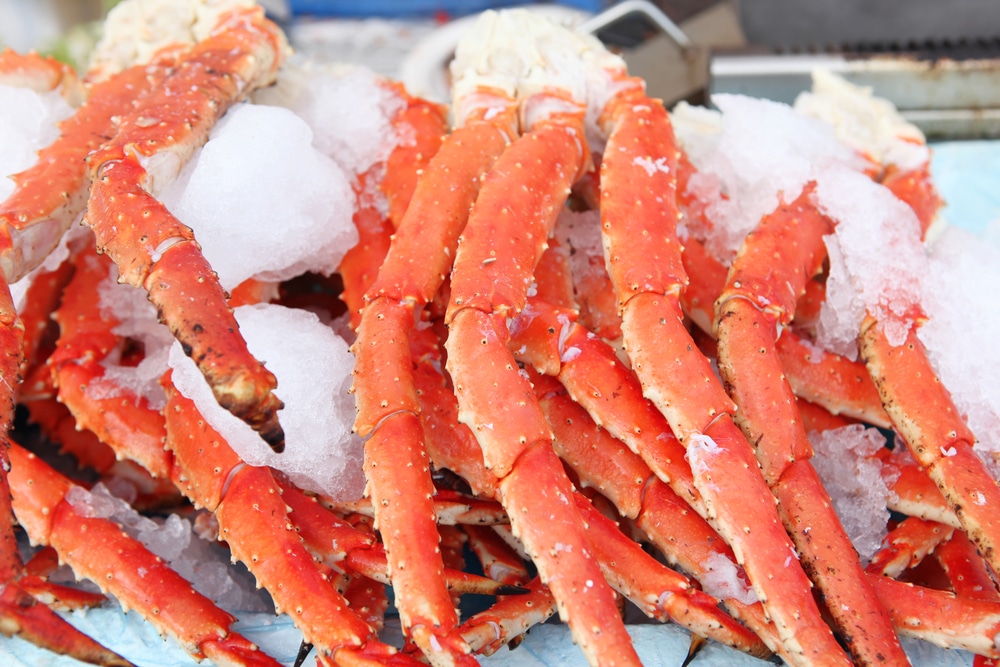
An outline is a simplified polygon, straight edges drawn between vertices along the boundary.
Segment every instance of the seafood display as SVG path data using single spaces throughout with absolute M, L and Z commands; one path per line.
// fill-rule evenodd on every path
M 299 663 L 472 665 L 557 614 L 590 665 L 641 664 L 626 621 L 680 625 L 692 634 L 689 659 L 707 642 L 794 665 L 909 665 L 903 637 L 969 652 L 980 665 L 1000 657 L 1000 504 L 997 399 L 961 380 L 970 368 L 936 326 L 974 304 L 950 265 L 971 243 L 935 222 L 940 204 L 923 135 L 876 95 L 823 71 L 794 105 L 719 95 L 711 108 L 664 108 L 604 45 L 526 10 L 486 11 L 462 38 L 451 66 L 453 98 L 448 108 L 411 96 L 403 86 L 361 68 L 313 64 L 291 52 L 279 27 L 248 0 L 189 0 L 168 5 L 127 0 L 110 13 L 89 70 L 78 74 L 37 54 L 0 53 L 0 170 L 12 177 L 0 187 L 0 342 L 3 346 L 0 482 L 1 632 L 95 665 L 133 664 L 72 627 L 73 609 L 115 604 L 138 613 L 193 660 L 225 665 L 281 664 L 233 627 L 239 612 L 281 613 L 302 633 Z M 402 642 L 384 632 L 389 606 L 398 613 Z M 978 288 L 996 293 L 1000 276 L 980 270 Z

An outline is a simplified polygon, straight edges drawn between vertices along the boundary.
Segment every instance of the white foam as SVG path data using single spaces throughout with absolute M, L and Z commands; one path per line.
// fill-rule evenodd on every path
M 285 452 L 276 455 L 252 428 L 217 405 L 202 375 L 176 343 L 170 350 L 170 361 L 174 382 L 180 392 L 195 402 L 209 424 L 218 431 L 241 457 L 251 465 L 273 467 L 283 471 L 300 487 L 346 500 L 358 499 L 363 491 L 362 442 L 352 431 L 355 410 L 353 397 L 348 394 L 354 360 L 346 343 L 312 313 L 269 304 L 236 308 L 235 314 L 250 351 L 274 373 L 278 381 L 277 395 L 285 402 L 285 408 L 278 413 L 286 438 Z

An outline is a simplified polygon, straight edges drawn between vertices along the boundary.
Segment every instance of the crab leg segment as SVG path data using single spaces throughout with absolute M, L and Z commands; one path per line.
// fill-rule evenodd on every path
M 279 30 L 256 9 L 235 10 L 221 19 L 214 33 L 183 56 L 174 71 L 119 122 L 117 135 L 90 156 L 91 190 L 86 221 L 96 234 L 98 249 L 114 258 L 122 281 L 146 289 L 159 314 L 206 377 L 220 405 L 253 427 L 277 452 L 284 448 L 284 436 L 276 415 L 283 403 L 272 393 L 277 383 L 273 375 L 249 354 L 217 278 L 193 238 L 193 233 L 153 197 L 160 178 L 174 176 L 198 145 L 205 142 L 213 125 L 230 106 L 246 97 L 253 90 L 272 81 L 282 57 L 285 42 Z
M 675 434 L 686 447 L 695 482 L 720 532 L 731 546 L 776 626 L 788 654 L 801 664 L 846 664 L 847 659 L 820 616 L 808 580 L 780 520 L 773 497 L 759 470 L 753 451 L 731 418 L 736 409 L 683 325 L 678 296 L 686 282 L 676 230 L 676 155 L 672 130 L 663 107 L 634 92 L 620 95 L 605 109 L 605 124 L 612 129 L 602 163 L 601 210 L 607 263 L 622 312 L 625 347 L 646 394 L 666 416 Z

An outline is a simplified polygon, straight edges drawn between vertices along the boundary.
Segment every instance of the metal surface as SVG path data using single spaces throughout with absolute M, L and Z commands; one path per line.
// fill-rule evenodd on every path
M 740 19 L 749 40 L 753 43 L 779 48 L 821 47 L 866 44 L 894 45 L 912 50 L 912 42 L 935 42 L 997 38 L 1000 28 L 1000 1 L 991 0 L 739 0 Z
M 645 0 L 626 0 L 614 5 L 599 14 L 587 20 L 576 28 L 580 32 L 596 34 L 621 20 L 634 15 L 638 15 L 650 21 L 672 40 L 680 49 L 688 49 L 692 47 L 692 43 L 688 36 L 656 6 Z
M 791 104 L 799 93 L 811 88 L 811 73 L 817 69 L 827 69 L 840 74 L 853 83 L 870 87 L 897 107 L 905 118 L 919 127 L 931 139 L 980 138 L 1000 138 L 1000 56 L 950 57 L 941 55 L 931 58 L 917 52 L 908 54 L 744 54 L 736 55 L 716 54 L 710 61 L 709 94 L 736 93 L 771 99 Z
M 833 71 L 855 84 L 873 88 L 876 94 L 892 103 L 931 139 L 1000 138 L 1000 3 L 995 0 L 953 0 L 949 3 L 929 0 L 815 0 L 806 3 L 789 0 L 741 0 L 740 18 L 752 47 L 741 52 L 715 52 L 709 60 L 709 94 L 738 93 L 792 103 L 800 92 L 811 89 L 811 72 L 821 68 Z

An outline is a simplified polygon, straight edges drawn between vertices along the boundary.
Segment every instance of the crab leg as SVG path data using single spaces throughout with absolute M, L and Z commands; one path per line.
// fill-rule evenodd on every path
M 940 545 L 950 540 L 954 533 L 954 529 L 934 522 L 926 521 L 913 517 L 908 517 L 889 533 L 884 540 L 884 547 L 873 555 L 866 569 L 869 572 L 897 578 L 907 570 L 917 565 Z
M 572 488 L 551 448 L 551 435 L 529 385 L 505 346 L 509 336 L 504 318 L 523 309 L 529 279 L 557 212 L 582 166 L 583 129 L 579 118 L 567 114 L 540 121 L 500 157 L 484 184 L 460 244 L 452 279 L 452 296 L 448 310 L 448 369 L 454 380 L 460 407 L 459 419 L 470 425 L 482 447 L 485 464 L 499 479 L 500 499 L 509 512 L 512 525 L 560 605 L 560 614 L 568 623 L 574 637 L 592 664 L 639 662 L 616 611 L 613 596 L 589 550 L 577 510 L 570 502 Z M 543 528 L 532 518 L 550 516 Z
M 389 250 L 394 229 L 400 225 L 412 197 L 419 176 L 440 148 L 447 126 L 443 109 L 426 101 L 406 95 L 401 89 L 400 94 L 406 98 L 407 106 L 395 116 L 392 122 L 397 131 L 415 137 L 412 144 L 402 143 L 394 148 L 387 159 L 380 185 L 389 203 L 388 216 L 384 216 L 370 196 L 363 195 L 367 187 L 366 182 L 378 177 L 381 168 L 360 176 L 355 186 L 359 204 L 353 218 L 359 234 L 359 242 L 345 254 L 337 271 L 342 277 L 344 289 L 340 297 L 347 305 L 352 328 L 357 329 L 360 324 L 365 297 L 375 280 Z
M 257 578 L 259 584 L 271 592 L 277 606 L 291 617 L 307 641 L 336 662 L 369 659 L 412 664 L 411 660 L 378 641 L 371 627 L 350 610 L 348 603 L 334 588 L 329 580 L 329 572 L 318 566 L 289 522 L 287 506 L 281 498 L 280 488 L 269 469 L 247 466 L 203 420 L 191 401 L 176 391 L 165 376 L 164 385 L 169 400 L 165 409 L 168 445 L 174 453 L 176 483 L 193 502 L 213 512 L 219 522 L 220 537 L 228 543 L 235 558 L 245 563 Z
M 1000 571 L 1000 517 L 993 508 L 1000 507 L 1000 487 L 971 448 L 976 439 L 963 421 L 946 388 L 938 381 L 915 331 L 911 330 L 903 345 L 894 346 L 889 343 L 882 328 L 869 316 L 863 326 L 859 340 L 863 357 L 881 395 L 886 409 L 917 461 L 948 501 L 966 532 L 995 573 Z
M 832 232 L 832 225 L 812 205 L 812 188 L 808 186 L 794 203 L 780 205 L 747 236 L 730 270 L 727 284 L 716 303 L 720 371 L 728 391 L 740 409 L 736 419 L 748 441 L 752 442 L 766 480 L 776 498 L 785 528 L 793 538 L 803 565 L 825 597 L 827 609 L 835 620 L 856 661 L 869 665 L 887 658 L 891 663 L 906 664 L 907 659 L 885 611 L 879 606 L 854 549 L 834 511 L 832 503 L 810 461 L 813 451 L 798 414 L 792 390 L 784 380 L 782 362 L 774 347 L 780 326 L 788 326 L 806 281 L 819 271 L 825 257 L 821 237 Z
M 121 119 L 116 136 L 88 157 L 92 185 L 86 222 L 95 232 L 99 252 L 107 252 L 118 266 L 121 281 L 146 289 L 160 316 L 204 374 L 220 404 L 253 427 L 277 452 L 284 448 L 284 436 L 276 414 L 283 404 L 272 392 L 276 385 L 273 375 L 249 354 L 227 303 L 225 293 L 194 240 L 193 233 L 154 198 L 157 182 L 185 163 L 198 144 L 204 143 L 212 126 L 229 107 L 272 80 L 285 48 L 280 30 L 264 18 L 262 9 L 237 9 L 222 17 L 211 36 L 183 55 L 176 68 L 159 86 L 140 100 L 137 107 Z
M 826 351 L 806 341 L 793 330 L 783 329 L 775 344 L 776 351 L 781 360 L 782 371 L 795 395 L 823 406 L 835 414 L 848 416 L 884 428 L 891 428 L 891 421 L 883 408 L 876 388 L 863 364 Z M 685 241 L 682 258 L 690 283 L 681 298 L 685 314 L 706 334 L 717 336 L 714 304 L 727 285 L 727 269 L 706 251 L 704 245 L 695 239 L 690 238 Z M 799 314 L 797 305 L 792 311 L 798 323 Z
M 471 114 L 466 124 L 447 137 L 419 180 L 410 203 L 392 241 L 389 252 L 374 285 L 369 290 L 353 350 L 356 356 L 354 392 L 358 411 L 355 430 L 366 439 L 365 465 L 368 490 L 388 555 L 389 568 L 403 625 L 427 657 L 444 663 L 467 660 L 468 646 L 453 632 L 459 621 L 441 575 L 443 568 L 431 500 L 435 492 L 430 478 L 420 406 L 413 376 L 410 339 L 418 313 L 432 299 L 450 269 L 458 237 L 479 188 L 479 179 L 508 143 L 516 124 L 513 103 L 498 94 L 482 93 L 483 108 Z M 428 258 L 422 248 L 441 248 Z M 408 489 L 405 503 L 399 495 L 401 489 Z
M 13 530 L 15 516 L 12 505 L 9 477 L 11 466 L 10 451 L 13 444 L 9 437 L 9 431 L 13 423 L 15 390 L 13 386 L 20 374 L 23 327 L 17 317 L 7 284 L 3 283 L 0 287 L 0 342 L 3 352 L 0 362 L 0 378 L 4 386 L 0 391 L 0 485 L 0 589 L 0 632 L 9 635 L 16 634 L 37 645 L 59 653 L 64 653 L 95 664 L 114 665 L 126 665 L 130 663 L 77 631 L 44 604 L 39 604 L 17 584 L 17 579 L 24 571 Z
M 677 210 L 672 204 L 676 182 L 672 132 L 664 110 L 640 94 L 620 95 L 604 112 L 612 129 L 602 164 L 601 209 L 607 260 L 620 305 L 626 350 L 647 395 L 667 417 L 675 434 L 686 447 L 695 482 L 721 534 L 732 547 L 774 623 L 790 657 L 803 664 L 844 664 L 848 660 L 821 618 L 810 591 L 811 587 L 779 518 L 771 492 L 759 472 L 752 449 L 732 421 L 735 408 L 682 324 L 678 296 L 686 282 L 676 231 Z M 635 244 L 634 238 L 642 238 L 649 243 Z M 747 516 L 755 517 L 752 526 L 745 520 Z M 658 201 L 669 198 L 666 207 Z
M 51 544 L 72 567 L 77 574 L 96 582 L 104 591 L 113 593 L 123 606 L 137 609 L 198 659 L 209 658 L 219 665 L 275 665 L 279 664 L 230 628 L 234 618 L 191 589 L 190 584 L 139 543 L 122 532 L 121 527 L 107 519 L 89 516 L 66 497 L 74 485 L 37 458 L 16 444 L 11 447 L 12 469 L 10 474 L 18 519 L 35 543 Z

